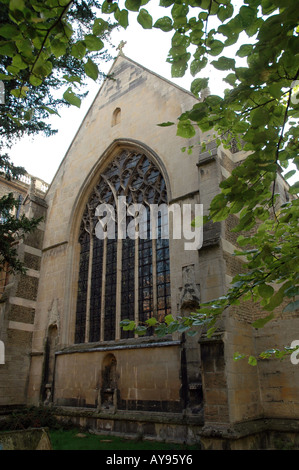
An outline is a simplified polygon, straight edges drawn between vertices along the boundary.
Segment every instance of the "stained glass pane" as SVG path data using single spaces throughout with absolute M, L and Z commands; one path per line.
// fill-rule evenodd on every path
M 121 319 L 127 319 L 134 320 L 135 314 L 135 240 L 128 238 L 123 240 L 122 249 L 122 270 L 121 293 Z M 126 338 L 133 337 L 134 335 L 133 331 L 125 331 L 121 330 L 121 338 Z
M 115 325 L 116 303 L 116 292 L 117 270 L 117 238 L 113 239 L 107 239 L 107 247 L 106 270 L 105 299 L 104 329 L 104 340 L 115 340 Z
M 163 224 L 167 223 L 165 218 L 161 217 L 161 214 L 159 214 L 158 219 L 158 238 L 156 248 L 156 257 L 157 261 L 156 265 L 157 279 L 157 316 L 159 321 L 163 321 L 165 315 L 170 314 L 170 277 L 169 254 L 169 240 L 161 238 Z
M 88 283 L 88 274 L 89 256 L 90 236 L 86 231 L 81 238 L 81 249 L 80 256 L 79 273 L 78 286 L 77 303 L 76 316 L 75 339 L 75 343 L 81 343 L 85 341 L 85 334 L 86 312 L 87 293 Z
M 87 293 L 90 289 L 90 309 L 89 316 L 90 320 L 89 341 L 99 341 L 100 335 L 101 315 L 104 321 L 104 340 L 115 340 L 116 327 L 117 257 L 117 239 L 107 239 L 106 256 L 104 260 L 104 242 L 96 237 L 94 229 L 98 221 L 96 214 L 96 209 L 100 204 L 107 203 L 116 208 L 118 196 L 125 196 L 127 205 L 139 203 L 147 208 L 147 221 L 139 229 L 146 232 L 146 237 L 138 239 L 138 263 L 135 267 L 135 240 L 128 238 L 122 241 L 121 279 L 120 294 L 121 318 L 135 319 L 135 299 L 138 294 L 138 314 L 141 322 L 152 316 L 156 308 L 161 319 L 170 311 L 170 290 L 169 247 L 168 240 L 163 240 L 161 236 L 163 225 L 168 224 L 168 220 L 160 218 L 158 223 L 159 237 L 153 252 L 153 242 L 151 238 L 149 208 L 150 204 L 167 204 L 167 193 L 164 178 L 154 163 L 144 154 L 123 149 L 119 154 L 101 175 L 89 198 L 82 219 L 80 238 L 81 248 L 77 305 L 76 330 L 76 342 L 84 341 L 85 333 Z M 93 238 L 93 247 L 92 260 L 89 260 L 89 232 Z M 102 277 L 103 265 L 106 269 L 104 293 L 102 291 Z M 88 263 L 92 263 L 92 279 L 88 280 Z M 102 299 L 105 293 L 105 311 L 101 312 Z M 127 337 L 133 333 L 122 333 L 122 338 Z M 157 285 L 153 287 L 153 281 L 156 277 Z M 155 267 L 155 276 L 153 276 L 153 262 Z M 153 303 L 157 297 L 157 306 Z M 116 221 L 118 215 L 115 210 Z M 139 287 L 135 292 L 135 285 Z
M 101 306 L 102 298 L 102 281 L 103 259 L 103 241 L 94 236 L 92 268 L 91 288 L 90 309 L 90 334 L 89 341 L 95 342 L 100 340 Z
M 153 315 L 153 287 L 152 264 L 152 241 L 150 237 L 150 225 L 149 209 L 147 210 L 148 216 L 146 224 L 147 239 L 139 239 L 138 254 L 138 278 L 139 290 L 138 294 L 139 314 L 139 321 L 144 322 Z

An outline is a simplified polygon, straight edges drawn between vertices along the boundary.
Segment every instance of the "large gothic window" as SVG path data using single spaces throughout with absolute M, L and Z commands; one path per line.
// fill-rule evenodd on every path
M 152 316 L 161 319 L 170 312 L 170 289 L 169 244 L 168 238 L 162 234 L 169 220 L 159 210 L 155 224 L 156 236 L 152 236 L 153 230 L 150 213 L 150 205 L 163 206 L 167 205 L 167 193 L 164 178 L 155 164 L 144 154 L 123 149 L 114 160 L 101 175 L 98 184 L 94 187 L 84 210 L 79 235 L 80 250 L 75 339 L 76 343 L 114 340 L 133 336 L 133 332 L 120 330 L 120 320 L 127 319 L 143 322 Z M 99 219 L 98 207 L 104 205 L 114 209 L 110 213 L 114 236 L 110 236 L 99 237 L 97 230 Z M 138 218 L 138 225 L 136 228 L 136 210 L 128 209 L 133 207 L 141 209 L 142 205 L 143 216 Z M 120 214 L 119 203 L 120 197 L 126 208 L 125 215 Z M 125 226 L 125 235 L 119 236 L 120 220 L 123 230 Z M 138 236 L 132 236 L 132 226 L 138 231 Z M 106 225 L 102 231 L 108 230 Z

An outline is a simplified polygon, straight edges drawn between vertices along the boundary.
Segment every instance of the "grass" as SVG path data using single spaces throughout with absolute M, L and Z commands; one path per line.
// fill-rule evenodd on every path
M 146 441 L 135 439 L 127 439 L 120 437 L 93 434 L 75 429 L 70 430 L 49 430 L 49 432 L 53 450 L 136 450 L 197 450 L 199 446 L 189 446 L 182 444 L 176 444 L 152 441 Z

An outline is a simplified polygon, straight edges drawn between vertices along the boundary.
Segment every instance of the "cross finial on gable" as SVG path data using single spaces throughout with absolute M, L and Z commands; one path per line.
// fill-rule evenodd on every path
M 123 49 L 124 47 L 127 43 L 127 42 L 122 40 L 119 45 L 118 44 L 117 50 L 119 50 L 121 54 L 123 53 Z

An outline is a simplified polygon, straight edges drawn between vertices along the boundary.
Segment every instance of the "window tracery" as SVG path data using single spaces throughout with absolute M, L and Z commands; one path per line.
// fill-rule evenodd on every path
M 167 204 L 167 193 L 165 181 L 162 174 L 157 167 L 145 154 L 123 149 L 101 175 L 88 200 L 81 221 L 79 240 L 81 246 L 79 268 L 76 321 L 75 343 L 105 341 L 133 337 L 132 332 L 120 331 L 119 323 L 123 318 L 143 322 L 150 317 L 158 315 L 160 320 L 170 312 L 170 289 L 169 244 L 168 239 L 161 239 L 162 225 L 168 223 L 159 213 L 156 239 L 151 236 L 150 204 Z M 120 196 L 124 197 L 127 208 L 134 204 L 142 204 L 147 216 L 145 220 L 139 219 L 139 236 L 122 238 L 118 237 L 119 214 L 117 201 Z M 96 227 L 98 220 L 96 209 L 101 204 L 108 204 L 114 208 L 114 223 L 115 237 L 97 238 Z M 125 224 L 127 232 L 134 222 L 134 215 L 126 211 Z

